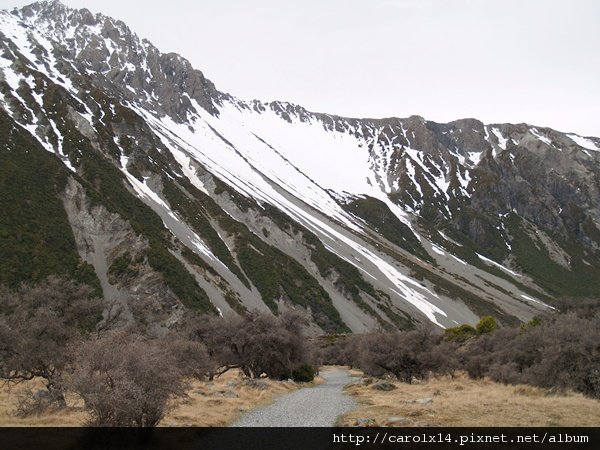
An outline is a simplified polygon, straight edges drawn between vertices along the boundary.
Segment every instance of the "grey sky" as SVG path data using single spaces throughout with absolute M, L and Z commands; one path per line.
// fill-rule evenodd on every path
M 141 36 L 147 38 L 163 51 L 174 51 L 187 58 L 222 90 L 244 99 L 285 100 L 300 104 L 310 110 L 355 117 L 377 117 L 421 115 L 430 120 L 446 121 L 473 116 L 486 122 L 523 122 L 600 137 L 600 0 L 312 0 L 294 1 L 272 0 L 183 0 L 132 2 L 121 0 L 63 0 L 70 6 L 83 7 L 121 19 Z M 27 4 L 28 0 L 0 0 L 0 9 Z

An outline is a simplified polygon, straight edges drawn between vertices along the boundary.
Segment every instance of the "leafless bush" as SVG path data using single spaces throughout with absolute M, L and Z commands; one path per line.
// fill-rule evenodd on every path
M 193 378 L 200 380 L 208 378 L 218 369 L 217 364 L 209 355 L 206 346 L 201 342 L 189 340 L 176 333 L 171 333 L 162 340 L 164 347 L 171 355 L 177 368 L 184 377 Z
M 441 335 L 433 332 L 431 328 L 419 328 L 415 330 L 400 332 L 383 332 L 364 335 L 359 339 L 357 358 L 357 364 L 367 375 L 376 376 L 391 375 L 404 382 L 411 383 L 414 378 L 421 379 L 427 378 L 430 373 L 444 373 L 451 372 L 456 366 L 454 356 L 454 344 L 443 340 Z
M 544 387 L 552 387 L 562 389 L 572 389 L 593 397 L 600 398 L 600 385 L 598 381 L 598 374 L 600 370 L 600 321 L 598 317 L 587 318 L 581 317 L 574 313 L 568 313 L 557 317 L 554 321 L 544 323 L 519 337 L 524 341 L 528 335 L 539 341 L 540 345 L 538 357 L 530 365 L 523 368 L 522 381 Z
M 462 350 L 462 359 L 470 375 L 474 377 L 488 376 L 493 379 L 505 383 L 525 383 L 553 389 L 571 389 L 600 399 L 600 317 L 594 312 L 589 310 L 587 317 L 576 311 L 546 317 L 535 326 L 522 327 L 518 329 L 502 329 L 469 342 Z
M 25 391 L 19 394 L 17 407 L 14 413 L 16 416 L 21 418 L 33 415 L 39 415 L 53 408 L 59 408 L 62 406 L 60 401 L 53 397 L 51 392 L 46 389 L 39 390 L 27 389 Z
M 600 314 L 600 299 L 596 298 L 592 298 L 576 300 L 565 298 L 560 298 L 554 305 L 561 314 L 573 313 L 580 317 L 587 318 L 591 318 Z M 551 319 L 555 314 L 546 315 L 545 319 Z
M 94 298 L 90 288 L 57 278 L 51 277 L 46 281 L 35 286 L 23 285 L 17 292 L 11 292 L 5 289 L 0 292 L 0 379 L 10 383 L 17 383 L 39 377 L 45 379 L 48 392 L 40 402 L 35 399 L 25 399 L 21 409 L 22 414 L 28 411 L 38 412 L 45 405 L 64 406 L 64 373 L 71 361 L 68 347 L 91 331 L 101 318 L 102 304 L 101 300 Z
M 191 327 L 208 349 L 210 357 L 217 361 L 220 368 L 214 375 L 218 375 L 231 368 L 238 368 L 248 377 L 257 378 L 263 375 L 276 379 L 291 378 L 294 370 L 306 363 L 312 363 L 312 357 L 302 333 L 302 328 L 306 323 L 305 317 L 293 312 L 286 312 L 278 317 L 255 311 L 244 316 L 216 317 L 199 317 Z
M 357 335 L 346 335 L 348 336 L 339 337 L 333 342 L 323 344 L 318 350 L 318 359 L 321 365 L 325 364 L 330 365 L 343 365 L 353 367 L 356 363 L 354 356 L 356 353 L 356 347 L 358 342 Z
M 82 397 L 91 417 L 89 423 L 96 426 L 125 426 L 148 427 L 156 426 L 168 411 L 169 400 L 184 393 L 183 374 L 177 366 L 177 360 L 165 345 L 160 342 L 121 332 L 113 332 L 83 344 L 76 352 L 75 367 L 71 381 L 71 388 Z
M 511 342 L 519 332 L 517 329 L 509 328 L 502 328 L 493 333 L 484 335 L 468 342 L 460 353 L 461 364 L 472 378 L 481 378 L 489 374 L 489 370 L 499 354 L 506 350 L 507 343 Z

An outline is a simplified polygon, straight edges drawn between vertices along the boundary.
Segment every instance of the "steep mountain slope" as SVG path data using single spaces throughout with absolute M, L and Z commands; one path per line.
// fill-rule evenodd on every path
M 153 321 L 169 325 L 185 306 L 212 313 L 243 313 L 250 309 L 301 308 L 309 312 L 316 327 L 326 331 L 360 331 L 381 326 L 406 328 L 427 320 L 446 327 L 490 314 L 507 323 L 526 320 L 549 307 L 556 296 L 582 297 L 600 294 L 600 194 L 600 140 L 522 124 L 485 125 L 471 118 L 440 125 L 415 116 L 405 119 L 352 119 L 310 112 L 291 103 L 243 101 L 222 92 L 179 55 L 160 53 L 152 44 L 137 37 L 124 23 L 84 10 L 71 10 L 55 0 L 0 13 L 0 94 L 1 144 L 0 189 L 4 216 L 0 221 L 0 254 L 3 266 L 0 282 L 11 285 L 59 272 L 96 286 L 124 312 L 151 300 Z

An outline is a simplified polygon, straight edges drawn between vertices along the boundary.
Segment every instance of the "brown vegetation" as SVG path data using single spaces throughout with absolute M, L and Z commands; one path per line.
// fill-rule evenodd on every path
M 488 377 L 496 381 L 509 384 L 527 384 L 559 391 L 572 390 L 593 398 L 600 398 L 600 313 L 589 303 L 583 303 L 577 307 L 565 308 L 565 312 L 549 314 L 515 328 L 498 328 L 491 317 L 484 317 L 476 328 L 461 326 L 448 330 L 444 333 L 430 328 L 419 328 L 410 331 L 381 332 L 350 336 L 339 340 L 323 350 L 321 360 L 328 363 L 346 364 L 361 369 L 365 374 L 376 377 L 387 376 L 403 382 L 423 381 L 433 375 L 446 375 L 458 370 L 465 370 L 473 379 Z
M 34 287 L 25 285 L 15 292 L 0 288 L 0 378 L 7 388 L 16 388 L 18 404 L 10 413 L 23 417 L 68 409 L 66 394 L 73 394 L 78 399 L 75 408 L 86 408 L 85 423 L 89 425 L 151 427 L 158 425 L 179 398 L 191 401 L 185 390 L 191 380 L 212 380 L 233 369 L 239 369 L 246 378 L 257 379 L 256 385 L 266 389 L 267 384 L 262 377 L 280 380 L 293 378 L 299 381 L 312 381 L 315 373 L 312 354 L 302 335 L 303 317 L 291 311 L 275 317 L 268 313 L 250 312 L 243 316 L 219 317 L 202 315 L 187 311 L 180 323 L 170 327 L 149 327 L 144 315 L 133 313 L 131 320 L 123 322 L 109 313 L 102 319 L 102 301 L 94 298 L 90 289 L 65 280 L 52 278 Z M 239 394 L 230 392 L 231 398 L 240 398 Z
M 297 389 L 301 385 L 288 381 L 277 381 L 268 379 L 252 380 L 246 379 L 238 369 L 228 372 L 213 381 L 193 381 L 186 392 L 186 397 L 175 400 L 169 413 L 159 426 L 227 426 L 251 409 L 271 403 L 277 397 Z
M 275 381 L 267 379 L 256 380 L 254 383 L 247 380 L 239 370 L 232 370 L 213 381 L 186 380 L 184 395 L 173 399 L 168 406 L 168 411 L 158 426 L 226 426 L 252 408 L 270 403 L 278 396 L 292 391 L 302 385 L 287 381 Z M 82 426 L 90 422 L 93 418 L 85 407 L 82 398 L 73 393 L 66 392 L 66 407 L 58 409 L 52 408 L 37 414 L 20 417 L 14 414 L 22 397 L 31 391 L 44 390 L 44 385 L 41 379 L 35 379 L 9 388 L 5 385 L 0 387 L 0 426 L 69 426 L 73 427 Z
M 352 426 L 369 421 L 372 426 L 522 426 L 597 426 L 600 422 L 600 401 L 583 397 L 581 394 L 571 393 L 556 394 L 546 389 L 523 385 L 505 385 L 486 379 L 472 380 L 465 373 L 454 377 L 448 376 L 432 378 L 425 382 L 409 384 L 392 381 L 396 389 L 389 391 L 380 391 L 372 388 L 374 383 L 350 385 L 345 391 L 356 398 L 360 406 L 355 410 L 345 415 L 338 421 L 339 425 Z
M 74 366 L 68 386 L 83 399 L 84 405 L 89 412 L 88 424 L 96 426 L 123 426 L 152 427 L 157 425 L 164 417 L 168 409 L 170 400 L 184 395 L 183 373 L 177 362 L 177 354 L 171 352 L 166 343 L 120 332 L 114 332 L 84 343 L 75 351 Z
M 91 288 L 56 278 L 51 278 L 36 286 L 23 285 L 17 292 L 11 292 L 3 288 L 0 293 L 0 379 L 7 383 L 18 383 L 38 378 L 45 380 L 45 390 L 37 392 L 35 396 L 24 397 L 18 410 L 19 414 L 24 415 L 47 407 L 64 406 L 65 372 L 72 362 L 72 354 L 68 351 L 68 347 L 79 341 L 94 328 L 101 318 L 102 301 L 93 297 Z
M 357 368 L 370 377 L 386 378 L 375 391 L 367 384 L 350 389 L 378 419 L 391 412 L 424 419 L 401 418 L 407 423 L 424 424 L 432 416 L 442 425 L 550 424 L 554 418 L 547 408 L 578 404 L 570 394 L 564 402 L 556 395 L 573 391 L 600 399 L 600 315 L 595 301 L 560 305 L 562 312 L 541 316 L 517 328 L 498 327 L 493 317 L 483 317 L 476 327 L 460 326 L 444 331 L 424 325 L 408 331 L 374 332 L 361 335 L 332 335 L 310 342 L 302 336 L 305 318 L 293 311 L 278 316 L 252 311 L 241 316 L 217 317 L 186 311 L 177 323 L 166 326 L 147 326 L 146 317 L 133 311 L 130 321 L 117 320 L 109 313 L 102 317 L 103 302 L 92 295 L 92 290 L 65 280 L 51 278 L 35 286 L 24 285 L 15 292 L 0 287 L 0 380 L 4 380 L 0 424 L 135 426 L 152 427 L 159 424 L 224 425 L 244 410 L 270 400 L 274 395 L 293 388 L 294 384 L 277 380 L 313 381 L 316 365 L 339 364 Z M 517 423 L 501 415 L 514 405 L 531 409 L 531 415 L 513 414 Z M 582 405 L 589 417 L 597 418 L 597 400 Z M 431 400 L 413 402 L 409 396 L 424 394 L 431 389 Z M 444 378 L 462 369 L 472 380 Z M 570 421 L 561 414 L 558 424 L 586 424 Z M 462 421 L 451 419 L 453 410 Z
M 190 338 L 203 342 L 207 347 L 209 355 L 218 368 L 212 375 L 217 375 L 233 368 L 239 368 L 247 377 L 257 378 L 263 375 L 273 379 L 286 379 L 294 377 L 294 372 L 302 366 L 313 362 L 313 357 L 305 339 L 302 335 L 302 328 L 306 323 L 305 318 L 299 314 L 292 311 L 283 313 L 278 317 L 254 311 L 243 316 L 221 317 L 196 316 L 187 318 L 187 322 L 182 327 Z

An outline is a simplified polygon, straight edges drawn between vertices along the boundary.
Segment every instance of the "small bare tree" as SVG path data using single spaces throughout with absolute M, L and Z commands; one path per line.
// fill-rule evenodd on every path
M 232 368 L 239 368 L 248 377 L 257 378 L 263 375 L 276 379 L 292 378 L 293 371 L 304 364 L 312 362 L 312 357 L 305 339 L 302 335 L 302 328 L 306 323 L 306 319 L 298 313 L 292 311 L 283 313 L 278 318 L 266 313 L 254 311 L 242 317 L 238 316 L 232 316 L 223 318 L 209 317 L 203 317 L 195 322 L 195 328 L 200 340 L 206 344 L 210 355 L 218 363 L 220 368 L 214 375 L 219 375 Z
M 177 366 L 177 359 L 164 342 L 148 339 L 125 332 L 116 331 L 84 343 L 75 352 L 75 367 L 69 387 L 83 398 L 84 403 L 90 414 L 89 424 L 96 426 L 152 427 L 157 425 L 168 411 L 169 401 L 174 397 L 184 395 L 183 373 Z
M 447 373 L 452 371 L 456 364 L 453 356 L 455 352 L 452 344 L 442 340 L 441 334 L 433 332 L 432 328 L 422 327 L 409 331 L 387 332 L 373 333 L 361 336 L 358 340 L 357 364 L 365 373 L 375 376 L 392 375 L 401 381 L 411 383 L 413 378 L 422 379 L 427 378 L 430 373 Z
M 94 297 L 90 288 L 67 280 L 52 277 L 35 286 L 25 285 L 15 292 L 4 289 L 0 292 L 0 378 L 9 383 L 17 383 L 39 377 L 45 379 L 47 391 L 42 394 L 36 393 L 35 401 L 26 400 L 24 404 L 34 406 L 35 412 L 26 407 L 20 408 L 20 413 L 36 412 L 50 405 L 65 406 L 63 376 L 70 363 L 69 345 L 79 341 L 94 328 L 101 318 L 102 301 Z

